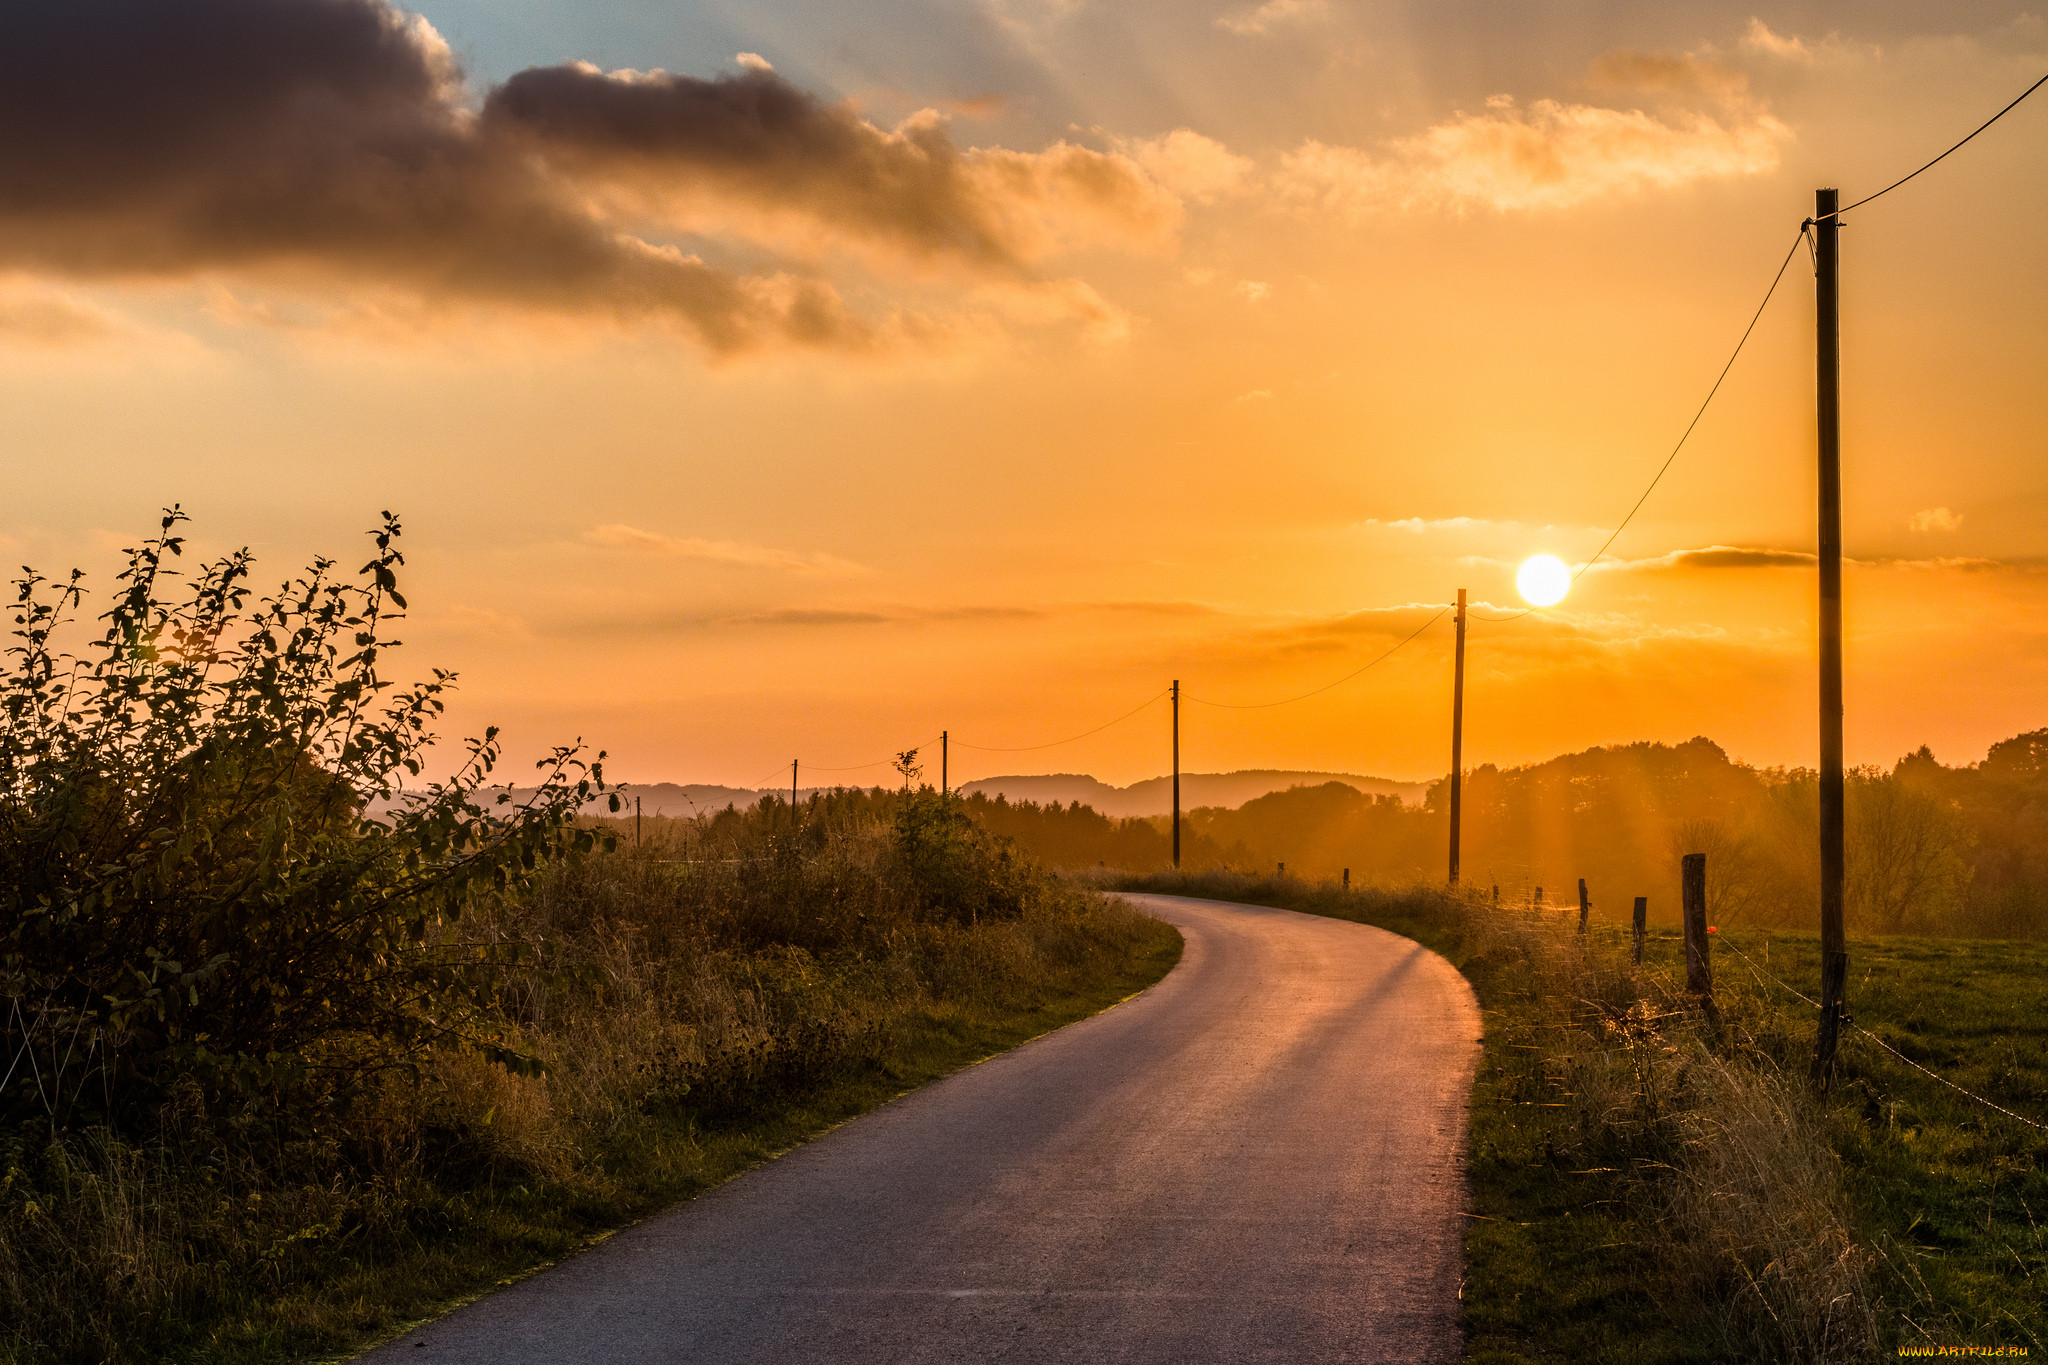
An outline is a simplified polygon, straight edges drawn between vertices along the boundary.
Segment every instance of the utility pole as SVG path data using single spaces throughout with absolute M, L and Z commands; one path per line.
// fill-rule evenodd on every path
M 1170 690 L 1172 699 L 1172 862 L 1175 870 L 1179 870 L 1181 859 L 1180 760 L 1179 755 L 1180 681 L 1176 679 L 1172 682 Z
M 798 768 L 799 760 L 792 759 L 792 793 L 791 798 L 792 820 L 792 829 L 796 827 L 797 817 Z
M 635 848 L 639 847 L 642 841 L 642 823 L 641 806 L 642 798 L 636 795 L 634 799 L 635 811 Z
M 1820 905 L 1822 968 L 1820 1020 L 1809 1074 L 1812 1082 L 1823 1089 L 1831 1082 L 1843 1009 L 1847 964 L 1843 911 L 1845 878 L 1842 657 L 1839 262 L 1839 192 L 1831 187 L 1816 191 L 1815 236 L 1817 325 L 1819 649 L 1819 745 Z
M 1460 873 L 1461 795 L 1462 775 L 1462 723 L 1467 589 L 1460 588 L 1457 593 L 1452 740 L 1452 763 L 1449 798 L 1449 884 L 1454 887 L 1458 885 Z
M 948 767 L 949 741 L 949 732 L 942 730 L 941 739 L 941 791 L 942 797 L 946 796 L 949 790 Z

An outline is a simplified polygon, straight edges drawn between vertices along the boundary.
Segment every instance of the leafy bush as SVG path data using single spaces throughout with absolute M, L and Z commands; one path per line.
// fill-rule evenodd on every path
M 519 803 L 483 787 L 500 758 L 495 730 L 471 742 L 455 776 L 410 793 L 455 675 L 399 689 L 379 671 L 401 612 L 399 522 L 387 512 L 356 583 L 324 558 L 268 596 L 256 596 L 247 549 L 202 565 L 180 584 L 183 513 L 170 509 L 153 539 L 130 551 L 101 634 L 77 657 L 64 649 L 86 591 L 79 571 L 56 585 L 30 570 L 17 583 L 13 638 L 0 677 L 0 1124 L 144 1126 L 176 1085 L 197 1085 L 208 1103 L 292 1096 L 298 1114 L 347 1096 L 371 1073 L 416 1064 L 437 1046 L 460 1042 L 518 1070 L 536 1064 L 499 1026 L 493 1002 L 526 945 L 463 932 L 462 916 L 480 892 L 512 888 L 562 849 L 590 849 L 599 835 L 573 824 L 573 811 L 604 787 L 599 765 L 564 747 L 543 760 L 539 789 Z

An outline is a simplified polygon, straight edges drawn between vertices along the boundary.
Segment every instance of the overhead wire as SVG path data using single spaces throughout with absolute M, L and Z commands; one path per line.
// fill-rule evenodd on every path
M 1572 573 L 1572 584 L 1603 557 L 1645 504 L 1684 448 L 1745 348 L 1800 244 L 1806 240 L 1806 226 L 1802 225 L 1732 352 L 1678 440 L 1640 496 L 1595 553 Z M 1532 607 L 1505 617 L 1477 617 L 1489 623 L 1499 623 L 1521 619 L 1539 609 Z
M 1244 704 L 1214 701 L 1187 695 L 1189 701 L 1216 708 L 1229 709 L 1261 709 L 1290 704 L 1321 694 L 1345 683 L 1376 666 L 1417 638 L 1453 608 L 1446 604 L 1412 633 L 1358 669 L 1314 690 L 1291 697 L 1269 702 Z
M 1893 191 L 1935 166 L 1985 131 L 2048 82 L 2048 75 L 2044 75 L 2008 104 L 1962 139 L 1913 171 L 1872 194 L 1823 216 L 1837 218 Z M 1808 219 L 1809 224 L 1822 219 Z
M 1083 739 L 1111 728 L 1137 715 L 1167 695 L 1170 689 L 1162 689 L 1143 703 L 1113 720 L 1109 721 L 1090 730 L 1062 739 L 1039 744 L 1023 746 L 990 746 L 973 744 L 959 739 L 953 739 L 949 742 L 960 747 L 985 752 L 1015 753 L 1033 751 L 1056 747 Z

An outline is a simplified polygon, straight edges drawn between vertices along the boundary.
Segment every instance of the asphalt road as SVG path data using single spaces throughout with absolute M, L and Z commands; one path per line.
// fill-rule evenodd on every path
M 1133 896 L 1185 935 L 1184 959 L 1162 982 L 1129 1002 L 933 1084 L 561 1264 L 401 1337 L 364 1358 L 378 1365 L 491 1365 L 959 1362 L 1445 1362 L 1457 1360 L 1465 1114 L 1481 1021 L 1466 983 L 1445 961 L 1404 938 L 1363 926 L 1262 907 Z

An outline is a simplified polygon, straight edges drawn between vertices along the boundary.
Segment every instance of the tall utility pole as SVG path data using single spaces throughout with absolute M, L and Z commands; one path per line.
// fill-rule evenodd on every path
M 1819 648 L 1819 745 L 1820 905 L 1822 969 L 1820 1022 L 1810 1071 L 1812 1082 L 1824 1088 L 1831 1080 L 1838 1040 L 1847 971 L 1843 913 L 1845 879 L 1842 654 L 1839 263 L 1839 197 L 1837 189 L 1819 189 L 1816 194 L 1815 233 L 1817 325 Z
M 1452 740 L 1452 765 L 1449 795 L 1449 884 L 1454 887 L 1458 884 L 1460 873 L 1461 789 L 1462 783 L 1462 725 L 1467 589 L 1460 588 L 1457 593 Z
M 1172 682 L 1170 690 L 1172 699 L 1172 857 L 1173 867 L 1178 870 L 1181 859 L 1180 777 L 1179 748 L 1180 685 L 1177 679 Z
M 942 798 L 949 793 L 948 776 L 948 766 L 949 736 L 947 731 L 942 730 L 941 739 L 941 786 Z
M 798 768 L 799 760 L 792 759 L 792 794 L 791 798 L 792 820 L 793 829 L 796 823 L 797 796 L 798 788 Z

